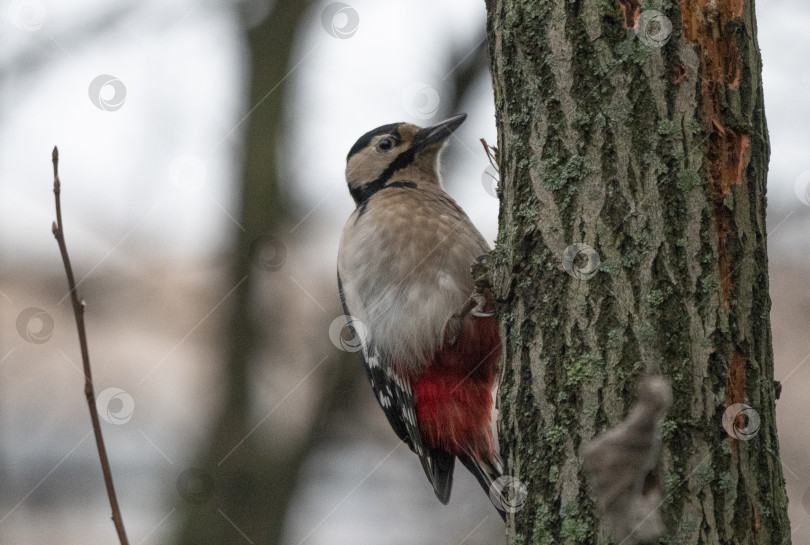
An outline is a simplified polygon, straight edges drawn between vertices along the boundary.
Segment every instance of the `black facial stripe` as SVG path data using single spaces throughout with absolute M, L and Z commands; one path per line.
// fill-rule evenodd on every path
M 347 156 L 347 161 L 355 154 L 367 147 L 375 136 L 386 134 L 390 134 L 395 140 L 395 145 L 401 144 L 401 137 L 397 129 L 397 127 L 403 123 L 392 123 L 378 127 L 368 132 L 359 138 L 350 150 Z
M 358 187 L 350 188 L 351 195 L 358 205 L 362 204 L 375 193 L 383 189 L 395 172 L 404 168 L 411 164 L 415 160 L 416 150 L 413 148 L 409 148 L 398 155 L 386 168 L 377 179 Z
M 386 168 L 375 182 L 372 183 L 378 182 L 384 184 L 392 177 L 395 172 L 404 168 L 411 164 L 415 160 L 416 150 L 413 146 L 398 155 Z
M 413 189 L 418 188 L 417 184 L 415 182 L 407 181 L 397 181 L 391 183 L 384 187 L 412 188 Z
M 419 189 L 416 183 L 409 181 L 396 181 L 372 191 L 366 192 L 359 196 L 355 196 L 356 191 L 352 191 L 351 193 L 358 205 L 358 210 L 355 222 L 366 212 L 368 204 L 368 199 L 375 193 L 383 189 L 390 188 L 402 188 Z

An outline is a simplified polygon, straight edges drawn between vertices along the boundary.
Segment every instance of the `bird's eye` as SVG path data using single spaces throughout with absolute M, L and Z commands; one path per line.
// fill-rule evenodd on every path
M 391 150 L 394 146 L 394 141 L 391 137 L 387 137 L 380 140 L 377 144 L 377 148 L 382 151 L 387 151 Z

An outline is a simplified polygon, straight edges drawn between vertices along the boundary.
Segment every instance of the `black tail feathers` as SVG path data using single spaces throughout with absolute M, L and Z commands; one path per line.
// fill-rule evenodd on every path
M 517 512 L 523 505 L 527 496 L 526 487 L 516 478 L 503 474 L 503 465 L 500 458 L 496 453 L 492 461 L 483 461 L 465 454 L 458 457 L 461 462 L 473 475 L 479 483 L 502 519 L 506 521 L 506 514 Z M 423 462 L 423 467 L 433 486 L 436 497 L 444 504 L 448 503 L 452 488 L 455 457 L 442 449 L 433 449 Z
M 452 488 L 455 460 L 455 456 L 442 449 L 432 449 L 430 453 L 430 462 L 427 466 L 423 463 L 425 471 L 434 489 L 435 494 L 441 503 L 447 504 L 449 500 Z
M 479 460 L 466 455 L 459 456 L 459 459 L 466 468 L 473 474 L 487 495 L 500 516 L 505 521 L 507 512 L 511 510 L 511 505 L 508 498 L 503 497 L 503 493 L 507 491 L 504 486 L 504 480 L 511 479 L 508 477 L 504 477 L 502 462 L 499 456 L 496 453 L 494 459 L 490 462 Z

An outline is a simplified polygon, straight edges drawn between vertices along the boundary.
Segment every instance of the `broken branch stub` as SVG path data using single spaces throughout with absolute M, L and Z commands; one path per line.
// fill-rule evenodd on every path
M 659 375 L 647 375 L 640 381 L 637 401 L 624 421 L 617 426 L 600 434 L 582 447 L 581 452 L 590 483 L 591 495 L 600 513 L 604 527 L 618 544 L 627 545 L 650 542 L 663 534 L 664 528 L 660 513 L 662 487 L 659 472 L 661 441 L 660 422 L 673 401 L 669 379 Z

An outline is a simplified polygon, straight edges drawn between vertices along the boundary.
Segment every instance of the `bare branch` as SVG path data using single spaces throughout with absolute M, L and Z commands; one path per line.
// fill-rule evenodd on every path
M 651 542 L 662 534 L 664 529 L 659 510 L 661 506 L 661 485 L 659 471 L 659 457 L 661 445 L 660 421 L 673 401 L 669 380 L 659 375 L 647 375 L 640 381 L 637 401 L 624 421 L 614 428 L 601 434 L 581 448 L 585 468 L 589 475 L 593 499 L 602 515 L 601 519 L 616 542 L 622 545 Z
M 61 189 L 58 173 L 58 149 L 54 147 L 52 155 L 54 178 L 54 188 L 56 215 L 57 219 L 52 226 L 52 231 L 57 241 L 65 268 L 79 339 L 84 372 L 85 382 L 84 390 L 87 401 L 107 492 L 112 512 L 112 517 L 121 545 L 129 545 L 114 487 L 111 471 L 101 430 L 94 392 L 84 320 L 84 301 L 79 299 L 74 277 L 64 237 L 61 210 L 60 193 Z

